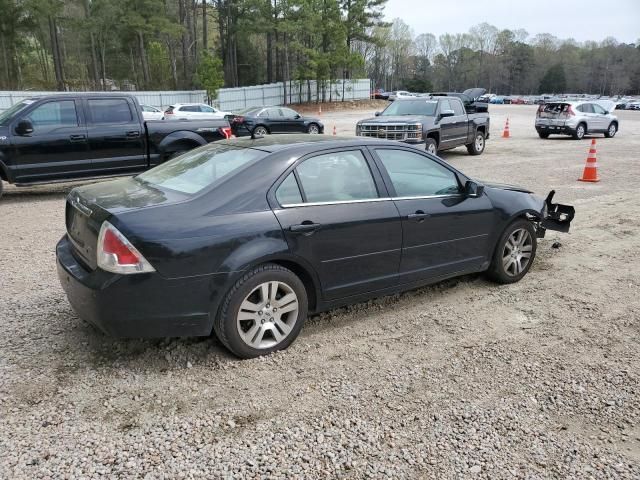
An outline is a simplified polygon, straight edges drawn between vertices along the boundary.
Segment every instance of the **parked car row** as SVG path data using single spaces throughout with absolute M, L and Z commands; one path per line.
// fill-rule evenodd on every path
M 232 112 L 223 111 L 209 105 L 200 103 L 177 103 L 168 107 L 164 111 L 156 107 L 144 104 L 140 104 L 143 117 L 146 120 L 196 120 L 219 119 L 227 118 Z

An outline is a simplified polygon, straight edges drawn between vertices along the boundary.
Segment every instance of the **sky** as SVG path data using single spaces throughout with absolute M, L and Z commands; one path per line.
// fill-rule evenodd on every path
M 541 33 L 549 33 L 561 39 L 572 38 L 580 42 L 591 40 L 599 41 L 611 35 L 623 43 L 636 43 L 640 37 L 640 0 L 470 0 L 389 0 L 384 11 L 387 22 L 399 17 L 413 29 L 414 34 L 431 33 L 437 37 L 444 33 L 461 33 L 468 32 L 469 28 L 479 23 L 486 22 L 500 29 L 524 29 L 532 36 Z

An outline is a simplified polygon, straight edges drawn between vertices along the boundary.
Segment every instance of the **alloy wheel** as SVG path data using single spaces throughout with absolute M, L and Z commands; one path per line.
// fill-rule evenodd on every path
M 264 136 L 268 134 L 268 132 L 265 127 L 258 127 L 254 130 L 254 134 L 260 136 Z
M 255 349 L 268 349 L 282 342 L 291 332 L 298 318 L 299 303 L 298 298 L 292 287 L 282 281 L 269 281 L 261 284 L 254 288 L 244 299 L 237 314 L 237 327 L 239 335 L 246 345 Z
M 476 137 L 475 142 L 475 147 L 478 152 L 482 150 L 484 146 L 484 137 L 482 134 L 478 134 Z
M 427 148 L 427 152 L 431 154 L 435 155 L 437 154 L 437 150 L 436 145 L 432 144 L 429 144 Z
M 611 124 L 609 127 L 608 132 L 610 137 L 613 137 L 616 133 L 617 129 L 615 124 Z
M 516 229 L 508 238 L 503 249 L 502 260 L 503 267 L 506 274 L 513 277 L 520 275 L 527 267 L 531 258 L 533 240 L 529 231 L 522 229 Z
M 313 124 L 309 126 L 308 131 L 309 134 L 319 134 L 319 129 L 317 125 Z
M 584 137 L 585 133 L 585 129 L 583 125 L 579 125 L 577 128 L 576 133 L 576 135 L 578 139 L 582 139 Z

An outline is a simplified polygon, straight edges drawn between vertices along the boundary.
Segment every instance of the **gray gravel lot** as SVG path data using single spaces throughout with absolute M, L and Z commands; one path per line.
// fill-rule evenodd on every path
M 621 112 L 621 130 L 615 139 L 597 139 L 601 183 L 578 183 L 590 143 L 561 138 L 540 141 L 533 128 L 534 106 L 491 106 L 492 137 L 483 156 L 470 158 L 463 147 L 442 156 L 476 178 L 526 185 L 542 194 L 557 187 L 559 201 L 576 205 L 577 213 L 570 235 L 551 233 L 539 243 L 538 256 L 529 275 L 516 285 L 498 286 L 474 275 L 312 317 L 291 349 L 269 357 L 242 362 L 230 356 L 214 338 L 147 341 L 109 339 L 82 322 L 72 311 L 56 279 L 54 245 L 64 232 L 64 198 L 71 185 L 19 189 L 7 187 L 0 208 L 0 479 L 69 478 L 312 478 L 537 479 L 640 478 L 640 112 Z M 324 113 L 323 118 L 330 133 L 335 123 L 339 134 L 353 133 L 355 121 L 374 112 Z M 508 114 L 513 139 L 498 138 Z

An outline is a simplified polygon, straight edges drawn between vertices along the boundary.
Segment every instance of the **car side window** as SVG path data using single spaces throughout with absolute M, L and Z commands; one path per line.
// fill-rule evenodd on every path
M 276 192 L 276 198 L 280 205 L 289 205 L 302 203 L 303 201 L 297 181 L 293 172 L 287 176 L 287 177 L 279 186 Z
M 450 103 L 448 99 L 444 99 L 440 101 L 440 113 L 447 110 L 452 110 Z
M 126 99 L 119 99 L 88 99 L 88 105 L 92 120 L 94 124 L 121 124 L 133 122 L 133 116 L 129 104 Z
M 260 111 L 257 116 L 263 118 L 269 118 L 269 109 L 265 109 L 261 111 Z
M 592 113 L 594 112 L 592 104 L 583 104 L 578 107 L 578 110 L 584 113 Z
M 279 119 L 283 118 L 283 115 L 281 109 L 277 108 L 269 108 L 268 111 L 268 117 L 272 119 Z
M 435 161 L 421 154 L 404 150 L 386 149 L 377 149 L 376 152 L 388 174 L 398 197 L 415 197 L 441 195 L 450 195 L 460 193 L 459 183 L 455 174 Z
M 215 111 L 212 107 L 204 105 L 201 105 L 200 108 L 200 112 L 207 113 L 214 113 Z
M 37 107 L 26 117 L 34 125 L 34 132 L 45 130 L 51 130 L 62 127 L 71 127 L 79 125 L 75 104 L 74 100 L 67 100 L 63 101 L 56 101 L 48 102 Z
M 592 104 L 593 109 L 595 114 L 606 114 L 606 110 L 599 105 L 597 104 Z
M 330 202 L 362 200 L 379 198 L 373 177 L 366 161 L 361 151 L 353 150 L 323 154 L 307 159 L 296 168 L 307 202 L 313 203 L 318 202 Z
M 465 114 L 464 108 L 461 101 L 459 100 L 450 100 L 449 102 L 456 116 L 463 115 Z
M 283 108 L 279 110 L 281 110 L 285 118 L 294 118 L 297 114 L 297 112 L 296 112 L 291 109 L 285 108 Z

